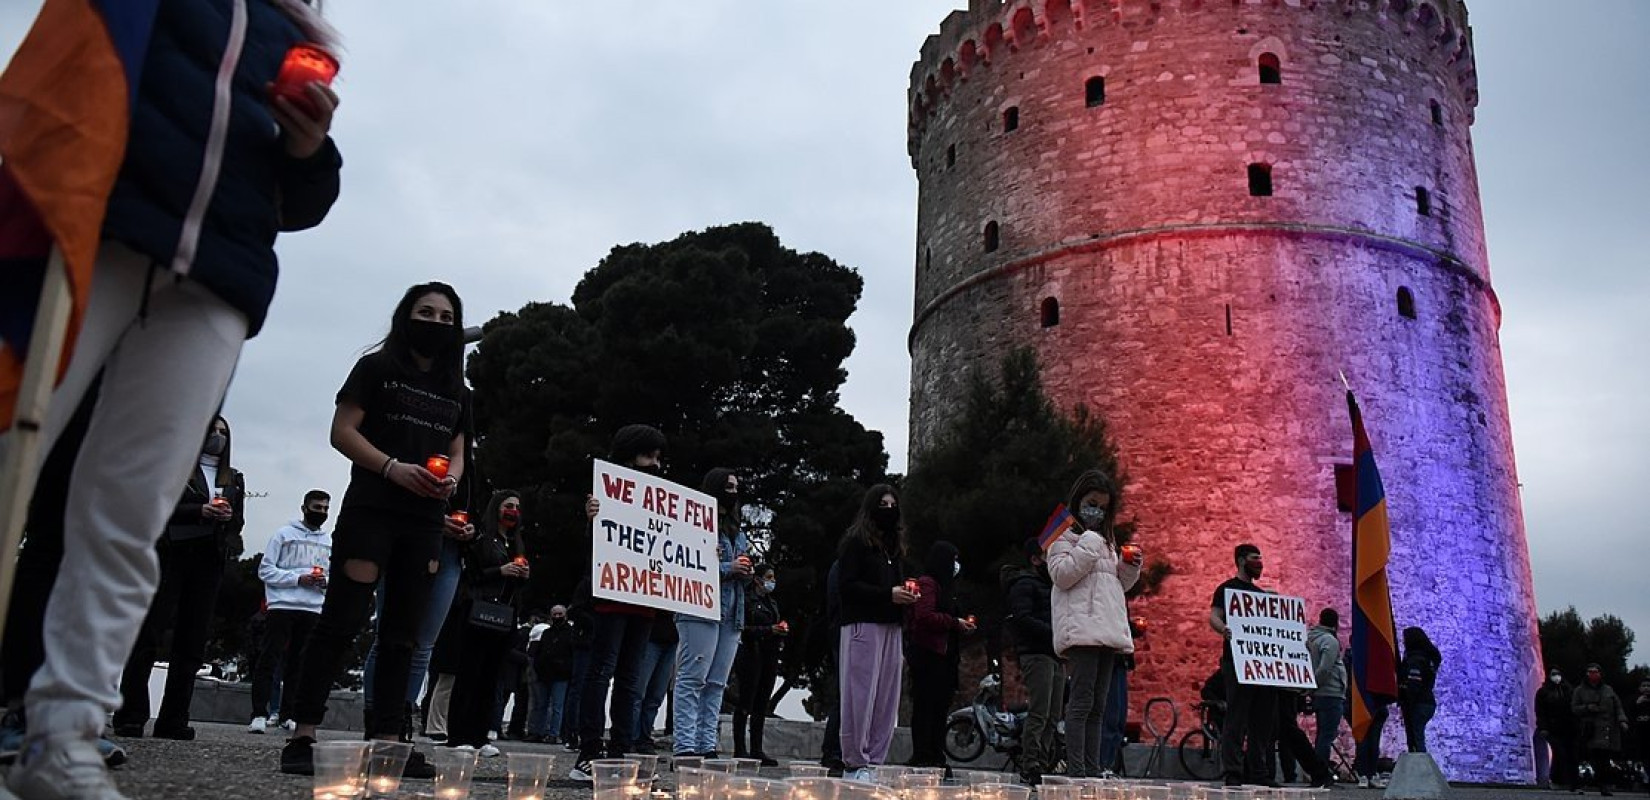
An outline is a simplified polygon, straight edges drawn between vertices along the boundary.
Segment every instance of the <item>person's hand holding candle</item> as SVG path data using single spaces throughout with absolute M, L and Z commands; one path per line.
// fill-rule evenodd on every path
M 338 62 L 332 55 L 315 45 L 306 43 L 293 46 L 286 55 L 276 81 L 269 85 L 272 112 L 281 129 L 284 146 L 288 155 L 297 159 L 306 159 L 315 155 L 325 142 L 339 99 L 330 85 L 338 70 Z

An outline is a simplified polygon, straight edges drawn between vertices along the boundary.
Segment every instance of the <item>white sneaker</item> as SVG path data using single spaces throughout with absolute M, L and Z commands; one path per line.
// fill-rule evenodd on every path
M 251 734 L 265 734 L 268 726 L 268 718 L 260 716 L 252 719 L 246 731 Z
M 477 750 L 478 756 L 482 758 L 494 758 L 502 754 L 499 748 L 492 744 L 487 744 Z
M 1361 775 L 1358 775 L 1356 784 L 1358 788 L 1371 788 L 1371 781 L 1369 777 Z
M 96 740 L 70 735 L 57 734 L 30 738 L 25 744 L 7 781 L 8 788 L 21 800 L 128 800 L 116 788 L 97 746 Z
M 290 732 L 296 731 L 297 724 L 295 720 L 288 719 L 281 724 L 281 727 Z
M 864 783 L 875 783 L 875 772 L 869 767 L 862 767 L 862 768 L 846 771 L 843 777 L 845 780 Z

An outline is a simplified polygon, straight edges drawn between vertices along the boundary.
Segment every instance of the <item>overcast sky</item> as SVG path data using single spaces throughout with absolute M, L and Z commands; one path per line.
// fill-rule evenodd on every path
M 843 394 L 846 409 L 887 437 L 893 469 L 904 469 L 916 185 L 905 151 L 905 94 L 910 66 L 923 39 L 960 0 L 691 0 L 472 0 L 465 2 L 330 0 L 327 9 L 347 40 L 335 134 L 345 155 L 344 195 L 321 229 L 281 239 L 282 281 L 268 325 L 246 348 L 226 409 L 250 489 L 270 494 L 249 507 L 248 545 L 257 550 L 315 485 L 342 494 L 348 464 L 326 445 L 333 394 L 356 357 L 387 330 L 388 314 L 405 286 L 428 279 L 448 280 L 460 290 L 472 324 L 532 300 L 566 302 L 577 279 L 617 243 L 664 241 L 686 230 L 748 220 L 767 221 L 790 248 L 820 251 L 861 271 L 866 295 L 851 323 L 860 341 Z M 1642 83 L 1650 73 L 1650 4 L 1639 0 L 1478 0 L 1470 3 L 1483 96 L 1474 130 L 1495 287 L 1504 306 L 1503 346 L 1538 599 L 1543 612 L 1573 604 L 1587 617 L 1611 611 L 1650 638 L 1650 538 L 1644 504 L 1650 477 L 1644 398 L 1650 385 L 1644 330 L 1629 322 L 1649 310 L 1650 96 Z M 41 2 L 9 0 L 0 7 L 0 53 L 10 54 Z M 1650 642 L 1634 658 L 1650 662 Z

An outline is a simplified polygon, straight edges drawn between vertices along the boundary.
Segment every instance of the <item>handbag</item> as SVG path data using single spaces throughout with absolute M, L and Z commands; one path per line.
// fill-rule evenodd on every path
M 469 625 L 479 629 L 495 632 L 506 632 L 513 631 L 515 627 L 515 609 L 509 604 L 476 599 L 472 601 L 467 621 Z

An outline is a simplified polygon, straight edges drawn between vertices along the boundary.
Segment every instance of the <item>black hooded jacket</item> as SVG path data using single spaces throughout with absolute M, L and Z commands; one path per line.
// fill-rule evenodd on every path
M 1004 589 L 1008 625 L 1017 653 L 1022 656 L 1033 655 L 1055 656 L 1053 637 L 1051 596 L 1052 582 L 1045 569 L 1028 566 L 1005 566 L 1000 573 L 1000 582 Z

